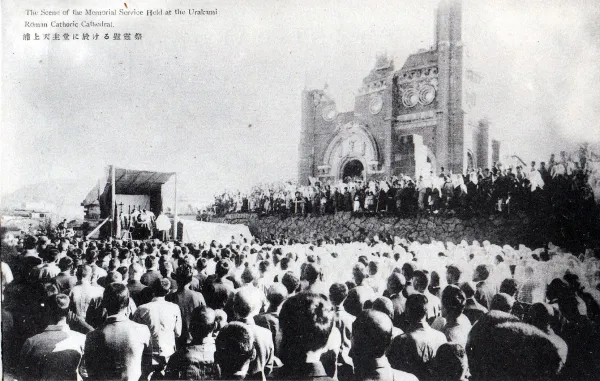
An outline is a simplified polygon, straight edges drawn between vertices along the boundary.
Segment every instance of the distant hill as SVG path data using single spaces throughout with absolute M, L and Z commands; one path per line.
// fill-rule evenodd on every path
M 0 208 L 5 209 L 27 208 L 30 209 L 48 209 L 43 211 L 54 212 L 63 218 L 83 218 L 83 209 L 80 205 L 82 201 L 92 187 L 89 182 L 70 179 L 58 179 L 25 186 L 11 193 L 2 196 L 0 202 Z
M 96 183 L 93 181 L 66 179 L 58 179 L 25 186 L 11 193 L 1 196 L 0 203 L 0 209 L 5 210 L 10 210 L 24 208 L 44 211 L 49 212 L 53 212 L 64 218 L 73 219 L 82 219 L 84 214 L 81 203 L 92 189 Z M 183 186 L 178 191 L 178 210 L 179 214 L 186 214 L 195 215 L 198 210 L 210 203 L 210 201 L 199 201 L 192 197 L 187 196 Z M 163 195 L 166 203 L 165 208 L 170 209 L 172 196 L 168 191 Z

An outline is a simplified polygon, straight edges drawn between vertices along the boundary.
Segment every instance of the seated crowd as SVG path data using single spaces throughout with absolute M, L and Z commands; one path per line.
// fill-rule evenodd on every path
M 534 161 L 529 168 L 505 166 L 497 162 L 491 169 L 471 168 L 464 174 L 449 174 L 442 167 L 439 176 L 431 172 L 414 179 L 403 175 L 379 181 L 365 181 L 348 178 L 339 183 L 324 183 L 314 180 L 310 186 L 298 186 L 291 183 L 281 184 L 269 184 L 255 187 L 248 195 L 237 192 L 218 195 L 210 208 L 212 213 L 218 216 L 234 212 L 254 212 L 264 214 L 298 215 L 315 214 L 331 214 L 341 211 L 367 213 L 388 213 L 407 217 L 422 212 L 436 213 L 487 214 L 498 212 L 511 213 L 519 211 L 531 213 L 544 213 L 550 206 L 560 209 L 574 209 L 584 211 L 594 204 L 594 195 L 588 180 L 591 171 L 583 164 L 569 160 L 564 155 L 559 162 L 552 155 L 548 163 L 541 162 L 538 167 Z
M 587 380 L 597 378 L 600 372 L 600 261 L 597 252 L 588 251 L 577 256 L 552 245 L 533 250 L 522 245 L 517 248 L 475 242 L 421 244 L 396 237 L 373 237 L 362 242 L 320 239 L 305 244 L 283 238 L 265 241 L 235 236 L 227 243 L 182 244 L 178 242 L 95 240 L 26 236 L 22 240 L 2 239 L 2 352 L 5 375 L 21 380 L 116 379 L 132 380 L 187 379 L 418 380 Z

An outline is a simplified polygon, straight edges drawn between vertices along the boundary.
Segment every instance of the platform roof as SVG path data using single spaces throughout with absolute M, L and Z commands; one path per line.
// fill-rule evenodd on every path
M 142 170 L 138 170 L 119 168 L 115 168 L 115 193 L 128 195 L 143 194 L 148 194 L 160 190 L 161 186 L 169 180 L 176 172 L 162 172 Z M 97 185 L 89 192 L 81 206 L 91 205 L 102 194 L 106 191 L 110 193 L 111 179 L 110 167 L 109 166 L 105 177 L 99 180 Z
M 119 168 L 115 168 L 115 189 L 116 194 L 124 194 L 129 195 L 140 194 L 144 194 L 158 190 L 160 190 L 161 186 L 169 180 L 176 173 L 172 172 L 162 172 L 139 170 L 135 170 Z M 110 174 L 107 180 L 107 184 L 110 184 Z

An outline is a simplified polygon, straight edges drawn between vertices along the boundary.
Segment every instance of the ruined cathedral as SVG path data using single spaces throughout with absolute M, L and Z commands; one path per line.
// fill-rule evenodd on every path
M 461 37 L 462 29 L 462 6 L 459 0 L 442 0 L 436 11 L 435 36 L 434 45 L 428 50 L 421 50 L 409 56 L 399 70 L 395 68 L 393 60 L 384 55 L 377 57 L 375 66 L 364 79 L 355 101 L 354 110 L 343 112 L 337 110 L 335 101 L 322 90 L 304 90 L 302 96 L 302 125 L 299 153 L 299 183 L 306 184 L 310 176 L 325 181 L 338 181 L 348 177 L 368 180 L 403 175 L 415 177 L 430 171 L 438 174 L 443 166 L 447 172 L 462 173 L 469 168 L 488 167 L 498 154 L 499 142 L 491 140 L 488 121 L 478 112 L 476 98 L 482 77 L 469 68 Z

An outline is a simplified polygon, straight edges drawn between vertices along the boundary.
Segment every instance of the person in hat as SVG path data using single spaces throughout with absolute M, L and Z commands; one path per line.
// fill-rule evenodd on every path
M 163 278 L 155 281 L 152 287 L 154 297 L 152 301 L 139 307 L 133 316 L 133 321 L 147 326 L 151 332 L 153 349 L 153 365 L 154 371 L 159 373 L 163 371 L 167 363 L 169 358 L 176 351 L 176 339 L 181 335 L 182 327 L 182 320 L 179 305 L 166 301 L 165 296 L 170 292 L 171 282 L 167 279 Z
M 67 380 L 75 380 L 79 379 L 77 371 L 83 354 L 85 342 L 85 335 L 71 330 L 67 322 L 70 301 L 68 296 L 63 294 L 51 295 L 47 300 L 49 324 L 44 331 L 26 340 L 20 352 L 20 375 L 23 380 L 40 380 L 44 379 Z

